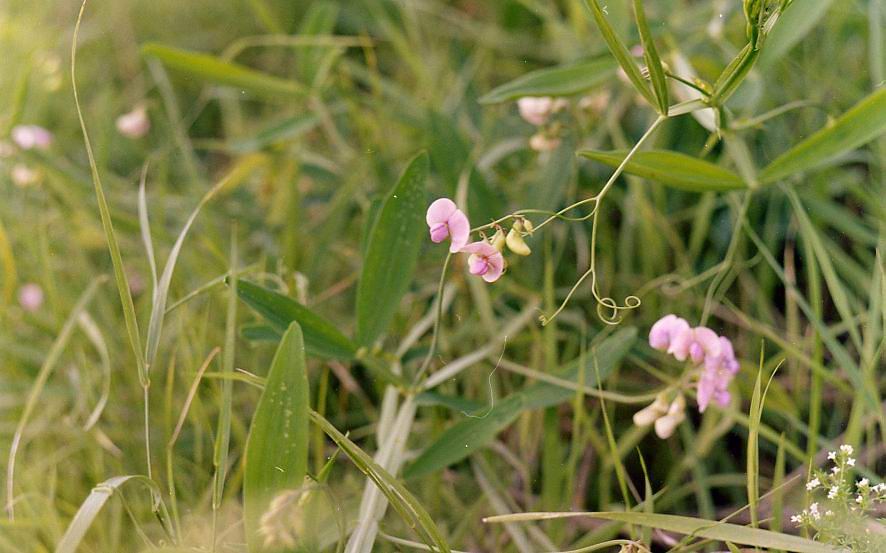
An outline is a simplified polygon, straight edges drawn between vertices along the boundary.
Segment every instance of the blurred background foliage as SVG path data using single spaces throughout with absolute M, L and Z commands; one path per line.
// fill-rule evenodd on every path
M 615 74 L 584 94 L 597 95 L 597 108 L 579 108 L 577 96 L 557 120 L 563 141 L 553 152 L 533 152 L 527 142 L 534 129 L 519 118 L 514 102 L 482 105 L 479 97 L 531 70 L 609 55 L 599 33 L 579 0 L 237 1 L 93 0 L 87 10 L 80 35 L 77 75 L 81 98 L 142 327 L 150 314 L 150 275 L 137 220 L 138 179 L 145 163 L 154 244 L 162 261 L 198 198 L 222 176 L 232 179 L 224 193 L 203 210 L 179 260 L 170 294 L 171 304 L 204 286 L 203 292 L 170 312 L 153 372 L 151 432 L 157 472 L 192 379 L 211 348 L 224 344 L 225 288 L 219 279 L 228 271 L 231 228 L 235 220 L 243 277 L 279 289 L 329 318 L 347 335 L 353 335 L 355 290 L 367 220 L 411 157 L 424 148 L 431 156 L 430 197 L 455 196 L 460 182 L 467 182 L 467 212 L 476 225 L 521 208 L 558 209 L 599 189 L 612 170 L 574 155 L 577 149 L 618 149 L 633 145 L 655 116 Z M 821 413 L 819 448 L 842 435 L 856 416 L 849 441 L 861 447 L 872 470 L 884 465 L 878 413 L 861 402 L 796 299 L 805 298 L 882 393 L 882 261 L 875 252 L 884 235 L 884 146 L 882 139 L 826 168 L 788 179 L 814 227 L 804 232 L 784 188 L 773 186 L 754 192 L 744 217 L 782 269 L 787 287 L 751 240 L 739 239 L 732 268 L 714 297 L 710 326 L 734 339 L 746 370 L 738 379 L 743 398 L 750 397 L 761 347 L 766 371 L 783 362 L 762 417 L 772 432 L 761 441 L 761 477 L 766 485 L 775 477 L 779 434 L 798 454 L 787 456 L 787 473 L 802 466 L 808 448 L 806 425 L 813 409 Z M 3 302 L 0 312 L 0 445 L 5 453 L 41 364 L 83 290 L 111 268 L 71 92 L 70 48 L 78 1 L 4 0 L 0 13 L 0 137 L 17 124 L 40 124 L 56 135 L 51 149 L 0 160 L 0 250 Z M 0 551 L 50 551 L 93 486 L 113 475 L 144 473 L 141 392 L 113 283 L 104 283 L 86 310 L 39 398 L 17 458 L 17 519 L 0 521 Z M 455 547 L 492 551 L 520 549 L 511 531 L 478 521 L 502 504 L 512 511 L 604 509 L 619 501 L 596 399 L 522 414 L 492 446 L 442 472 L 407 481 Z M 882 11 L 880 0 L 794 2 L 815 13 L 783 32 L 727 105 L 756 168 L 764 165 L 883 84 Z M 644 302 L 621 323 L 644 332 L 661 315 L 672 311 L 694 321 L 702 312 L 712 269 L 725 258 L 740 215 L 739 196 L 678 191 L 628 176 L 613 189 L 604 206 L 597 246 L 600 287 L 614 298 L 636 293 Z M 643 481 L 634 447 L 641 446 L 655 490 L 667 483 L 663 511 L 719 517 L 745 504 L 745 427 L 730 414 L 697 416 L 667 443 L 636 429 L 629 420 L 636 406 L 606 403 L 632 481 Z M 549 314 L 588 265 L 589 224 L 557 222 L 530 240 L 535 255 L 513 262 L 504 280 L 488 288 L 468 279 L 460 264 L 451 278 L 458 292 L 443 322 L 440 359 L 454 359 L 498 336 L 504 323 L 537 297 Z M 658 0 L 644 4 L 665 62 L 678 52 L 710 82 L 745 43 L 741 1 Z M 188 545 L 207 547 L 209 540 L 213 437 L 222 386 L 208 378 L 199 389 L 171 459 Z M 312 404 L 370 452 L 383 386 L 361 366 L 309 360 Z M 589 291 L 582 287 L 554 326 L 530 326 L 507 339 L 506 358 L 549 373 L 612 331 L 599 322 Z M 220 527 L 225 550 L 237 550 L 242 450 L 259 391 L 235 382 L 229 479 Z M 197 70 L 163 64 L 150 44 L 214 55 L 290 83 L 272 90 L 224 85 Z M 385 344 L 391 349 L 430 307 L 442 263 L 443 248 L 426 248 Z M 651 144 L 735 167 L 723 145 L 689 115 L 663 124 Z M 605 387 L 636 395 L 654 391 L 654 374 L 678 371 L 638 341 Z M 145 546 L 120 502 L 112 502 L 88 535 L 84 551 L 130 551 Z M 443 385 L 443 391 L 482 409 L 497 354 Z M 461 412 L 440 406 L 421 407 L 408 447 L 424 450 Z M 549 543 L 530 532 L 533 545 L 580 546 L 596 525 L 557 522 L 539 525 Z M 275 344 L 239 336 L 235 366 L 265 375 Z M 113 121 L 139 104 L 146 106 L 153 128 L 137 141 L 119 136 Z M 358 503 L 363 475 L 339 461 L 332 485 L 347 510 Z M 628 2 L 608 1 L 608 16 L 628 45 L 638 42 Z M 152 540 L 163 541 L 146 500 L 127 492 L 136 520 Z M 39 283 L 47 300 L 38 312 L 25 312 L 14 299 L 22 283 Z M 836 274 L 826 281 L 811 253 L 812 240 L 820 240 Z M 496 397 L 523 388 L 524 376 L 496 373 Z M 14 185 L 9 170 L 18 162 L 38 171 L 37 183 Z M 810 402 L 811 365 L 830 374 L 819 397 Z M 404 354 L 404 365 L 421 358 L 428 346 L 423 341 Z M 333 450 L 312 444 L 312 471 Z M 394 514 L 383 525 L 391 534 L 408 535 Z M 85 428 L 94 407 L 108 399 L 97 425 Z M 752 118 L 789 104 L 791 109 L 759 123 Z M 844 296 L 852 317 L 837 311 L 833 295 Z M 238 314 L 241 325 L 258 320 L 244 305 Z M 858 328 L 864 343 L 853 343 L 845 333 Z M 575 423 L 583 425 L 582 441 L 573 441 Z

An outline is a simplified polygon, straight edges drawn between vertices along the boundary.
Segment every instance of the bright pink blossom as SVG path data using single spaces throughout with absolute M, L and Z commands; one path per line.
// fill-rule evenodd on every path
M 44 128 L 36 125 L 18 125 L 11 130 L 11 137 L 14 143 L 23 150 L 37 149 L 44 150 L 48 149 L 53 141 L 53 136 L 51 132 Z
M 680 361 L 690 358 L 695 364 L 718 362 L 721 351 L 721 344 L 718 335 L 709 328 L 701 326 L 678 332 L 672 339 L 667 351 Z
M 667 351 L 676 335 L 689 329 L 690 327 L 687 321 L 673 314 L 669 314 L 658 320 L 652 327 L 649 334 L 649 345 L 655 349 L 662 351 Z
M 484 240 L 481 240 L 464 246 L 461 251 L 471 254 L 468 261 L 470 274 L 481 276 L 486 282 L 494 282 L 500 277 L 504 269 L 504 259 L 502 253 L 488 242 Z
M 467 243 L 470 233 L 470 224 L 466 215 L 459 209 L 453 201 L 447 198 L 441 198 L 434 201 L 427 209 L 426 220 L 429 227 L 431 240 L 436 243 L 441 242 L 450 236 L 451 241 L 450 252 L 454 253 L 460 251 Z

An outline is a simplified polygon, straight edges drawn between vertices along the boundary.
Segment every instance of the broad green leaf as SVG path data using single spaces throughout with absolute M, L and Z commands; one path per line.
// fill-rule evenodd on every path
M 451 550 L 433 520 L 420 503 L 402 483 L 383 468 L 373 461 L 374 460 L 314 409 L 309 411 L 311 420 L 323 430 L 350 459 L 355 466 L 375 484 L 408 526 L 430 547 L 434 547 L 441 553 L 449 553 Z
M 499 86 L 480 98 L 479 103 L 490 104 L 512 101 L 527 96 L 567 96 L 582 93 L 608 82 L 615 73 L 616 64 L 608 57 L 580 63 L 542 69 L 530 72 L 514 80 Z
M 239 332 L 240 336 L 244 339 L 251 342 L 277 342 L 281 339 L 282 335 L 277 329 L 269 325 L 260 323 L 253 323 L 251 324 L 245 324 L 240 327 Z
M 642 0 L 633 0 L 636 21 L 640 37 L 644 50 L 644 57 L 649 73 L 653 91 L 656 99 L 659 113 L 668 116 L 669 103 L 667 83 L 661 60 L 658 53 L 646 18 Z
M 309 391 L 305 357 L 305 346 L 301 329 L 297 322 L 293 322 L 285 333 L 274 357 L 251 424 L 245 448 L 243 491 L 244 501 L 244 519 L 248 548 L 251 553 L 261 551 L 261 537 L 258 532 L 259 521 L 273 497 L 284 490 L 300 488 L 303 484 L 307 469 L 308 451 Z
M 384 201 L 369 235 L 364 262 L 357 290 L 357 341 L 362 345 L 369 345 L 385 332 L 399 306 L 399 302 L 411 283 L 422 242 L 426 196 L 426 183 L 429 166 L 428 155 L 423 152 L 412 160 Z
M 695 537 L 800 553 L 841 553 L 843 550 L 818 542 L 796 536 L 722 522 L 682 516 L 636 512 L 562 512 L 560 513 L 525 513 L 487 517 L 485 522 L 512 522 L 584 517 L 615 521 L 650 527 Z
M 807 35 L 812 28 L 819 22 L 834 0 L 794 0 L 779 17 L 778 23 L 767 36 L 763 45 L 760 60 L 761 65 L 768 66 L 784 57 L 794 45 Z
M 886 133 L 886 88 L 880 88 L 862 100 L 831 124 L 818 131 L 780 156 L 762 170 L 759 176 L 762 182 L 773 182 L 795 173 L 810 170 L 832 162 L 836 158 Z
M 151 497 L 153 511 L 158 514 L 168 532 L 171 532 L 169 525 L 169 519 L 159 488 L 153 480 L 141 475 L 128 475 L 113 477 L 95 486 L 78 510 L 55 549 L 55 553 L 76 553 L 79 549 L 80 543 L 106 503 L 121 487 L 130 482 L 139 483 L 147 487 Z
M 610 51 L 624 71 L 638 92 L 653 106 L 658 105 L 656 99 L 647 84 L 629 51 L 612 26 L 609 22 L 605 13 L 597 0 L 585 0 L 585 4 L 591 13 Z
M 229 86 L 254 95 L 267 98 L 299 98 L 305 95 L 305 87 L 298 82 L 266 74 L 232 62 L 224 61 L 216 56 L 179 49 L 155 43 L 148 43 L 142 47 L 143 54 L 157 59 L 169 68 L 215 84 Z
M 336 328 L 334 324 L 292 299 L 276 292 L 247 281 L 238 281 L 237 292 L 240 298 L 269 322 L 273 328 L 280 332 L 285 331 L 293 321 L 298 322 L 303 332 L 307 352 L 312 355 L 348 360 L 354 358 L 357 349 L 356 345 Z
M 737 174 L 720 166 L 678 152 L 658 150 L 647 151 L 638 152 L 631 158 L 624 169 L 626 173 L 653 180 L 672 187 L 693 192 L 728 191 L 748 188 Z M 619 166 L 628 151 L 604 151 L 586 150 L 578 153 L 582 156 L 615 167 Z
M 404 478 L 418 477 L 442 469 L 467 457 L 473 452 L 489 443 L 523 411 L 541 409 L 557 405 L 575 397 L 575 390 L 548 383 L 536 383 L 495 403 L 490 409 L 464 418 L 448 429 L 411 464 L 404 471 Z M 605 379 L 630 348 L 636 336 L 636 330 L 631 328 L 621 330 L 604 341 L 584 359 L 576 359 L 556 375 L 563 379 L 574 381 L 578 378 L 580 363 L 585 362 L 585 385 L 594 386 L 598 382 L 593 370 L 594 355 L 602 378 Z

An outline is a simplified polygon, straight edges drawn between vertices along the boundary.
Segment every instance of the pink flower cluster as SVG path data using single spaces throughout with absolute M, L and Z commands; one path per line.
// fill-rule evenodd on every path
M 431 240 L 437 244 L 450 237 L 450 253 L 462 252 L 470 254 L 468 265 L 470 273 L 481 277 L 487 282 L 494 282 L 500 277 L 504 270 L 505 265 L 504 258 L 500 250 L 486 240 L 480 240 L 472 243 L 468 243 L 470 235 L 470 224 L 466 215 L 459 209 L 453 201 L 447 198 L 441 198 L 434 201 L 427 210 L 426 221 L 429 227 Z
M 687 321 L 670 313 L 657 321 L 650 330 L 649 339 L 650 346 L 661 351 L 665 351 L 681 361 L 689 360 L 700 368 L 701 373 L 698 384 L 697 399 L 700 412 L 704 412 L 712 399 L 724 407 L 728 405 L 731 397 L 727 387 L 738 371 L 740 367 L 730 340 L 717 334 L 706 326 L 690 327 Z

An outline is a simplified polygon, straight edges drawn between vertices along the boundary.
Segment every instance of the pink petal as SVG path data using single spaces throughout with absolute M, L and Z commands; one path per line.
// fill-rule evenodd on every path
M 715 401 L 722 407 L 728 407 L 730 403 L 731 398 L 731 394 L 726 390 L 717 391 L 714 397 Z
M 430 228 L 431 227 L 443 223 L 447 223 L 449 219 L 457 209 L 456 204 L 451 200 L 447 198 L 439 198 L 432 203 L 429 207 L 426 214 L 426 221 Z
M 496 252 L 487 258 L 488 266 L 488 271 L 483 276 L 484 281 L 491 283 L 496 281 L 501 275 L 504 269 L 504 260 L 503 256 L 500 252 L 496 251 Z
M 680 361 L 685 361 L 689 354 L 689 348 L 694 340 L 694 334 L 691 328 L 686 328 L 676 332 L 676 334 L 671 337 L 671 342 L 666 352 L 675 356 L 674 357 Z
M 465 245 L 460 251 L 485 257 L 489 257 L 494 253 L 499 253 L 491 244 L 484 240 L 479 240 Z
M 475 275 L 482 276 L 488 272 L 489 268 L 489 264 L 486 258 L 480 255 L 473 254 L 469 257 L 468 264 L 470 273 Z
M 435 243 L 441 242 L 447 238 L 450 234 L 450 229 L 446 223 L 441 223 L 430 227 L 430 234 L 431 240 Z
M 715 380 L 708 373 L 704 373 L 698 383 L 697 400 L 700 414 L 704 412 L 715 393 Z
M 467 243 L 470 236 L 470 224 L 466 215 L 460 210 L 456 209 L 454 213 L 450 216 L 448 224 L 449 232 L 451 240 L 450 252 L 455 253 L 461 250 Z
M 715 357 L 719 356 L 721 352 L 720 337 L 713 331 L 707 327 L 699 326 L 694 329 L 695 339 L 703 349 L 705 356 L 711 356 Z

